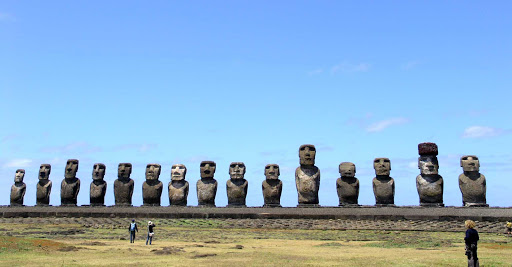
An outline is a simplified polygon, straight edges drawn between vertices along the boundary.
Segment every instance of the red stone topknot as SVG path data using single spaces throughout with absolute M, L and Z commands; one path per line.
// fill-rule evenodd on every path
M 437 156 L 438 154 L 438 148 L 436 144 L 435 143 L 425 142 L 426 143 L 422 143 L 418 144 L 418 149 L 420 157 L 421 156 L 432 155 Z

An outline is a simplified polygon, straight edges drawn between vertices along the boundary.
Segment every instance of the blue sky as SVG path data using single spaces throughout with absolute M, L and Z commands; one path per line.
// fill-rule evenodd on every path
M 396 186 L 395 202 L 399 205 L 419 205 L 414 179 L 417 174 L 417 143 L 436 142 L 439 147 L 440 174 L 445 178 L 445 205 L 460 206 L 462 201 L 457 178 L 462 171 L 459 161 L 461 155 L 474 154 L 480 157 L 481 171 L 487 178 L 487 201 L 492 206 L 511 206 L 512 134 L 510 103 L 512 83 L 512 3 L 505 1 L 480 2 L 437 1 L 126 1 L 1 1 L 0 6 L 0 153 L 0 206 L 9 204 L 9 192 L 17 167 L 26 169 L 26 205 L 34 205 L 38 168 L 41 163 L 52 163 L 52 205 L 60 205 L 60 187 L 67 158 L 80 159 L 78 175 L 82 184 L 77 204 L 88 204 L 92 167 L 95 162 L 106 163 L 107 205 L 113 204 L 113 182 L 117 177 L 117 163 L 130 161 L 134 166 L 132 177 L 135 181 L 134 204 L 140 206 L 145 164 L 162 163 L 161 182 L 169 183 L 171 164 L 183 163 L 189 168 L 186 179 L 190 182 L 189 205 L 197 205 L 195 184 L 199 177 L 199 163 L 203 160 L 217 161 L 216 179 L 219 185 L 216 201 L 218 206 L 227 205 L 226 184 L 230 162 L 245 161 L 249 183 L 248 206 L 261 206 L 263 202 L 261 187 L 266 163 L 280 164 L 283 184 L 282 205 L 297 206 L 294 171 L 299 164 L 298 147 L 309 142 L 317 147 L 316 164 L 321 170 L 320 205 L 338 205 L 335 185 L 339 163 L 347 161 L 355 163 L 361 186 L 359 204 L 375 204 L 371 183 L 374 173 L 372 162 L 375 157 L 390 157 Z M 168 205 L 167 191 L 163 191 L 162 204 Z

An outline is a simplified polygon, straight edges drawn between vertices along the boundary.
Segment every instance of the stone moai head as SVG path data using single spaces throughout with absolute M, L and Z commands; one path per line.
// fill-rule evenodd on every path
M 299 151 L 300 165 L 313 166 L 315 163 L 316 150 L 314 145 L 306 144 L 300 146 Z
M 279 179 L 280 172 L 279 165 L 275 164 L 269 164 L 265 166 L 265 171 L 264 171 L 266 179 L 271 180 L 275 180 Z
M 389 158 L 375 158 L 373 164 L 375 171 L 376 175 L 389 176 L 390 174 L 391 166 Z
M 17 169 L 15 175 L 14 182 L 17 183 L 22 183 L 24 179 L 25 174 L 25 170 L 23 169 Z
M 230 178 L 233 179 L 243 179 L 245 174 L 246 170 L 245 164 L 242 162 L 232 162 L 230 165 L 229 170 Z
M 463 169 L 463 171 L 468 172 L 478 172 L 480 166 L 478 157 L 474 155 L 464 155 L 466 156 L 462 156 L 460 161 L 460 165 Z
M 202 161 L 200 164 L 200 174 L 201 178 L 213 178 L 216 170 L 216 163 L 212 161 Z
M 186 166 L 182 164 L 174 164 L 173 166 L 172 164 L 171 175 L 171 180 L 174 181 L 178 181 L 185 180 L 185 178 L 187 170 Z
M 94 163 L 92 174 L 92 179 L 96 181 L 102 181 L 104 178 L 106 170 L 106 166 L 102 163 L 96 163 L 95 165 Z
M 146 180 L 158 180 L 161 170 L 161 165 L 159 164 L 147 164 L 145 175 L 146 176 Z
M 421 174 L 428 175 L 438 175 L 439 164 L 437 159 L 438 151 L 438 146 L 434 143 L 421 143 L 418 145 L 418 149 L 420 157 L 418 159 L 418 167 L 420 170 Z
M 118 168 L 118 178 L 122 178 L 129 179 L 132 171 L 132 164 L 130 163 L 119 163 Z
M 49 164 L 41 164 L 40 167 L 39 174 L 38 179 L 39 177 L 39 180 L 49 179 L 49 178 L 51 171 L 51 165 Z
M 356 169 L 356 165 L 350 162 L 342 162 L 339 166 L 339 172 L 342 177 L 355 177 Z
M 79 160 L 75 159 L 68 159 L 65 170 L 65 178 L 75 178 L 78 168 L 79 164 Z

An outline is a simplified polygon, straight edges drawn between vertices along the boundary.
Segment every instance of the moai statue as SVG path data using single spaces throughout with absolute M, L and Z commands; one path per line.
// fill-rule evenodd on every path
M 339 199 L 339 206 L 358 206 L 359 186 L 359 180 L 355 177 L 356 169 L 356 165 L 350 162 L 342 162 L 339 166 L 339 172 L 341 177 L 337 179 L 336 183 L 337 191 Z
M 104 206 L 104 201 L 107 188 L 107 184 L 104 180 L 106 170 L 106 166 L 102 163 L 96 163 L 93 168 L 92 175 L 93 180 L 90 185 L 90 206 Z
M 13 184 L 11 188 L 10 201 L 10 205 L 13 206 L 23 206 L 24 194 L 25 196 L 26 189 L 26 185 L 23 181 L 25 173 L 25 169 L 17 169 L 16 172 L 14 180 L 14 186 Z
M 198 206 L 208 206 L 215 207 L 215 199 L 217 190 L 218 182 L 214 179 L 214 175 L 216 170 L 216 163 L 212 161 L 202 161 L 200 164 L 200 173 L 201 179 L 197 181 L 196 186 L 198 202 Z
M 262 188 L 264 200 L 264 207 L 281 207 L 280 202 L 281 195 L 282 191 L 282 182 L 279 178 L 280 172 L 279 165 L 275 164 L 269 164 L 265 166 L 264 172 L 266 179 L 262 183 Z
M 297 168 L 295 172 L 295 179 L 298 196 L 298 207 L 317 207 L 319 202 L 318 194 L 319 190 L 320 182 L 320 170 L 314 165 L 315 163 L 316 150 L 314 145 L 305 144 L 307 145 L 301 145 L 299 149 L 300 167 Z
M 118 168 L 118 178 L 114 182 L 114 186 L 115 206 L 132 206 L 132 197 L 134 189 L 134 180 L 130 178 L 132 170 L 132 163 L 119 163 Z
M 187 206 L 187 200 L 189 189 L 189 183 L 185 179 L 186 174 L 187 170 L 186 166 L 182 164 L 176 164 L 172 166 L 171 173 L 171 182 L 168 184 L 169 202 L 171 206 Z
M 376 202 L 376 206 L 394 206 L 394 202 L 395 186 L 394 179 L 390 175 L 391 166 L 389 158 L 375 158 L 373 164 L 375 171 L 376 177 L 373 178 L 372 184 Z
M 459 175 L 459 186 L 462 194 L 463 202 L 463 206 L 470 207 L 487 207 L 490 205 L 486 204 L 486 179 L 484 175 L 478 172 L 480 166 L 478 157 L 473 155 L 467 155 L 461 157 L 460 164 L 463 169 L 463 174 Z
M 36 206 L 49 206 L 51 189 L 52 189 L 52 183 L 49 179 L 49 178 L 51 171 L 51 165 L 49 164 L 42 164 L 41 163 L 38 177 L 39 181 L 37 184 L 36 193 Z
M 68 159 L 65 170 L 65 177 L 62 181 L 61 186 L 61 206 L 77 206 L 77 197 L 80 190 L 80 179 L 76 177 L 77 169 L 78 171 L 79 161 L 76 159 Z
M 420 157 L 418 159 L 418 167 L 420 170 L 420 174 L 416 178 L 416 185 L 420 200 L 420 206 L 429 207 L 443 207 L 443 179 L 438 173 L 439 166 L 437 157 L 438 153 L 438 146 L 434 143 L 419 143 L 418 148 Z
M 145 177 L 146 175 L 146 180 L 143 184 L 142 188 L 143 202 L 143 206 L 160 206 L 161 198 L 163 187 L 163 183 L 158 180 L 161 172 L 161 164 L 148 164 L 146 168 Z
M 246 199 L 248 187 L 248 181 L 244 177 L 246 170 L 245 164 L 242 162 L 231 162 L 229 169 L 230 178 L 227 182 L 226 185 L 228 201 L 228 207 L 234 206 L 237 207 L 246 207 Z

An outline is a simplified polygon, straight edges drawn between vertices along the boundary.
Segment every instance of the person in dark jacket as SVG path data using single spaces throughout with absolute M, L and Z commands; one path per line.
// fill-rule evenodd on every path
M 468 267 L 479 267 L 479 263 L 477 253 L 477 243 L 479 239 L 478 231 L 474 229 L 475 225 L 475 222 L 471 220 L 466 220 L 465 222 L 466 232 L 465 239 L 464 237 L 465 243 L 466 255 L 468 258 Z
M 149 241 L 149 245 L 151 245 L 153 236 L 154 234 L 154 230 L 152 229 L 156 226 L 155 225 L 153 222 L 149 221 L 148 222 L 148 233 L 146 243 L 147 246 Z
M 132 219 L 132 223 L 131 221 L 129 228 L 130 236 L 130 243 L 134 243 L 135 237 L 135 232 L 138 232 L 137 224 L 136 224 L 134 219 Z

